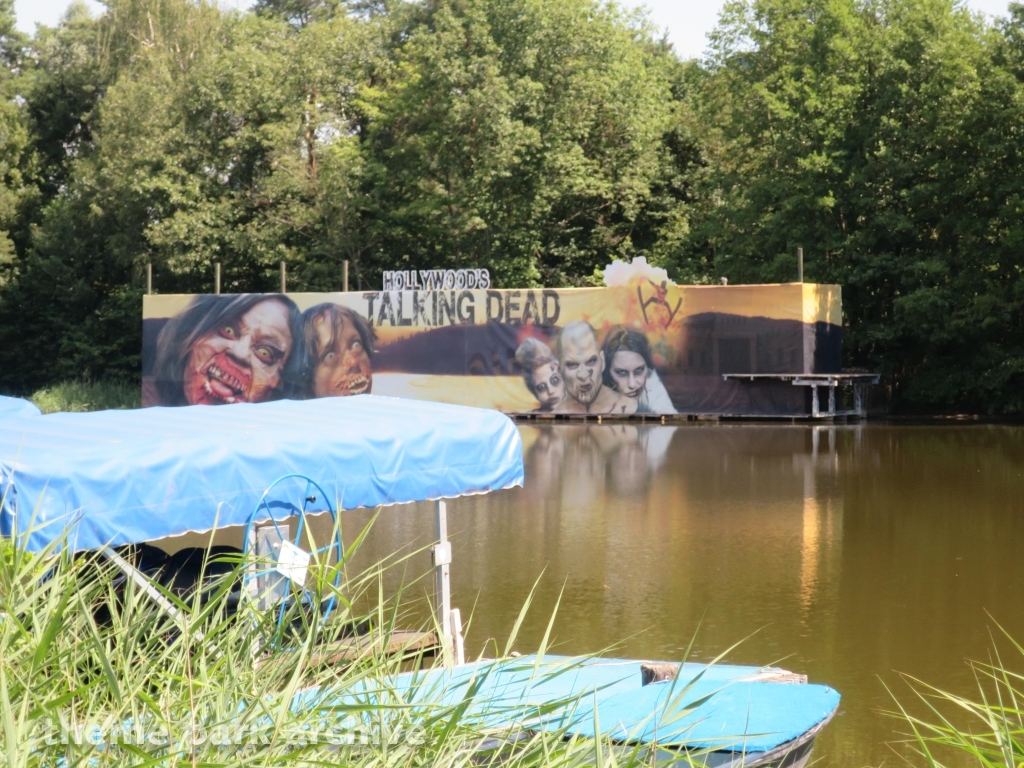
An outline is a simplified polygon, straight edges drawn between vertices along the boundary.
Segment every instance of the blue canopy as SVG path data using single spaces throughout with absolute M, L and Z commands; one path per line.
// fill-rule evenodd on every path
M 246 523 L 266 488 L 289 472 L 307 476 L 317 482 L 340 510 L 460 496 L 522 485 L 523 479 L 522 445 L 517 429 L 509 418 L 496 411 L 418 401 L 365 395 L 301 401 L 57 414 L 6 419 L 0 425 L 0 535 L 27 535 L 27 548 L 36 551 L 67 534 L 67 545 L 79 551 L 148 541 L 188 532 Z
M 41 411 L 35 404 L 28 400 L 12 397 L 0 395 L 0 424 L 16 417 L 27 416 L 36 416 L 41 415 Z

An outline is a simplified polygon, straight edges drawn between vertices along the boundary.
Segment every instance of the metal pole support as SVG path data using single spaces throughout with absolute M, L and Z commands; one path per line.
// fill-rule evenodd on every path
M 147 263 L 146 268 L 147 290 L 147 294 L 152 295 L 152 263 Z
M 215 294 L 221 294 L 221 265 L 219 262 L 215 264 Z
M 344 293 L 349 291 L 349 261 L 344 259 L 342 263 L 343 289 Z
M 200 629 L 190 629 L 188 615 L 180 610 L 150 581 L 148 577 L 114 551 L 112 547 L 106 546 L 100 550 L 103 557 L 111 562 L 132 581 L 170 617 L 187 636 L 190 632 L 192 639 L 201 642 L 205 642 L 205 635 Z M 223 653 L 211 642 L 208 647 L 213 651 L 216 659 L 223 658 Z
M 283 295 L 287 292 L 287 277 L 286 264 L 283 260 L 280 263 L 280 291 Z
M 803 251 L 802 247 L 797 247 L 797 259 L 798 273 L 797 282 L 802 283 L 804 282 L 804 272 Z
M 452 666 L 454 649 L 451 610 L 450 577 L 451 545 L 447 537 L 447 520 L 446 503 L 439 499 L 435 504 L 435 516 L 437 543 L 430 549 L 435 570 L 437 623 L 441 633 L 441 641 L 445 666 Z

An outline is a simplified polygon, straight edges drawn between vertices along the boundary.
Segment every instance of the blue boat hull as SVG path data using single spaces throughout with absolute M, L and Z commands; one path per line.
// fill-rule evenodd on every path
M 834 715 L 841 696 L 828 686 L 809 684 L 801 677 L 779 669 L 690 663 L 679 665 L 674 678 L 645 684 L 643 667 L 651 662 L 617 659 L 526 656 L 509 659 L 480 661 L 450 669 L 436 668 L 398 675 L 387 688 L 414 706 L 443 707 L 470 702 L 462 717 L 500 742 L 510 735 L 542 731 L 586 738 L 598 736 L 612 741 L 620 750 L 677 758 L 684 752 L 695 764 L 718 768 L 801 768 L 807 761 L 816 736 Z M 363 693 L 354 691 L 343 698 L 369 703 Z

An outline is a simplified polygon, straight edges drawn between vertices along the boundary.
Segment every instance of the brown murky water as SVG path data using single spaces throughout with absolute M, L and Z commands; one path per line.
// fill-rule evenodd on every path
M 900 761 L 890 746 L 902 726 L 878 713 L 893 706 L 886 685 L 909 702 L 910 694 L 898 673 L 906 673 L 955 692 L 972 694 L 977 688 L 964 659 L 988 657 L 993 619 L 1024 640 L 1024 557 L 1024 428 L 1008 426 L 865 426 L 522 426 L 526 465 L 525 488 L 450 502 L 454 604 L 474 614 L 467 641 L 476 653 L 491 636 L 504 642 L 535 581 L 540 584 L 516 648 L 526 653 L 536 648 L 561 594 L 554 630 L 558 650 L 568 654 L 596 652 L 618 643 L 617 655 L 678 660 L 693 639 L 695 657 L 708 660 L 742 639 L 727 661 L 748 664 L 777 663 L 835 687 L 844 695 L 840 712 L 818 741 L 819 764 L 856 767 Z M 428 545 L 434 525 L 429 506 L 385 509 L 362 557 L 380 556 L 411 544 Z M 415 555 L 409 572 L 428 570 L 428 555 Z M 1011 661 L 1022 672 L 1024 658 Z

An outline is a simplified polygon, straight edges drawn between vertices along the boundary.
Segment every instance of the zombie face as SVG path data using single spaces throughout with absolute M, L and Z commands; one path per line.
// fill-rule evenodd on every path
M 565 385 L 557 361 L 551 360 L 535 368 L 532 375 L 533 388 L 534 394 L 540 404 L 541 410 L 548 411 L 553 409 L 565 398 Z
M 622 349 L 614 353 L 610 362 L 610 374 L 616 390 L 630 398 L 639 398 L 645 387 L 649 370 L 646 362 L 642 355 L 633 351 Z
M 283 368 L 294 344 L 289 321 L 289 311 L 281 301 L 269 299 L 253 306 L 234 322 L 227 322 L 196 340 L 189 351 L 184 373 L 184 395 L 189 404 L 219 404 L 241 402 L 260 402 L 266 400 L 279 385 Z
M 316 349 L 321 350 L 314 374 L 313 388 L 315 397 L 356 395 L 369 392 L 372 384 L 371 361 L 359 331 L 351 321 L 343 315 L 338 315 L 336 326 L 327 315 L 316 318 L 313 327 L 317 340 Z
M 604 368 L 604 358 L 592 328 L 585 322 L 565 327 L 561 341 L 561 369 L 564 375 L 566 387 L 570 396 L 583 405 L 589 405 L 597 398 L 602 386 L 602 376 Z

